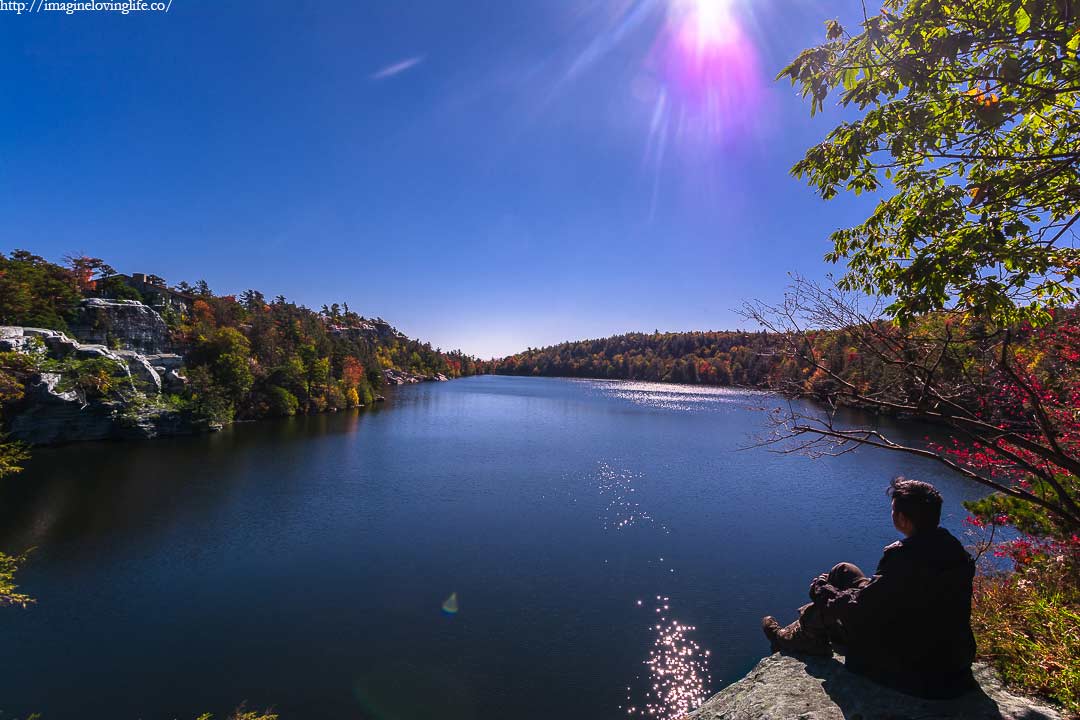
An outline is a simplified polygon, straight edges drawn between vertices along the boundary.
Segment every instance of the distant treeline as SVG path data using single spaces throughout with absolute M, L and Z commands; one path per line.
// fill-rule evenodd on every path
M 862 392 L 872 392 L 911 381 L 866 345 L 866 328 L 847 330 L 809 331 L 798 340 L 805 345 L 802 353 L 792 353 L 792 337 L 780 333 L 735 331 L 629 333 L 606 338 L 569 342 L 524 352 L 485 363 L 485 371 L 497 374 L 614 379 L 775 389 L 823 398 L 834 393 L 838 378 Z M 973 345 L 962 352 L 967 354 L 967 360 L 949 359 L 938 370 L 961 383 L 971 364 L 986 362 Z M 914 322 L 904 333 L 909 337 L 922 332 L 937 334 L 948 320 L 933 314 Z M 886 322 L 875 323 L 884 339 L 894 332 Z M 1076 310 L 1061 311 L 1062 318 L 1076 316 Z M 1028 331 L 1018 327 L 1016 336 L 1022 339 Z M 968 330 L 978 336 L 978 329 Z
M 630 333 L 606 338 L 568 342 L 545 348 L 532 349 L 489 363 L 488 371 L 498 374 L 601 378 L 697 384 L 759 386 L 767 384 L 782 359 L 776 353 L 781 348 L 776 336 L 765 332 L 725 331 L 721 332 L 645 333 Z

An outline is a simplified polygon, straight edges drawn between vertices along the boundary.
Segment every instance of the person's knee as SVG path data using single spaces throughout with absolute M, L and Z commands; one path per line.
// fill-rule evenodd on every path
M 842 562 L 835 565 L 829 572 L 829 584 L 839 588 L 845 588 L 853 586 L 856 582 L 864 578 L 864 574 L 858 566 L 847 562 Z

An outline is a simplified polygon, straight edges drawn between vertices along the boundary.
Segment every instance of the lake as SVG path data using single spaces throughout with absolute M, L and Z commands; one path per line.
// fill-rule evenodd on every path
M 36 548 L 19 582 L 39 602 L 31 608 L 0 610 L 0 719 L 42 712 L 45 719 L 192 718 L 207 710 L 222 716 L 245 700 L 251 709 L 273 706 L 285 720 L 340 718 L 383 720 L 493 718 L 631 718 L 652 708 L 660 718 L 740 677 L 769 651 L 758 624 L 767 612 L 790 622 L 812 576 L 845 559 L 872 571 L 884 545 L 896 540 L 884 491 L 891 476 L 903 474 L 934 482 L 946 498 L 944 525 L 960 534 L 964 500 L 984 495 L 979 487 L 925 459 L 871 450 L 817 460 L 754 446 L 779 398 L 749 391 L 640 383 L 487 376 L 399 388 L 379 410 L 237 425 L 215 435 L 125 444 L 100 443 L 39 450 L 24 472 L 0 486 L 0 549 Z M 885 424 L 912 441 L 928 431 Z

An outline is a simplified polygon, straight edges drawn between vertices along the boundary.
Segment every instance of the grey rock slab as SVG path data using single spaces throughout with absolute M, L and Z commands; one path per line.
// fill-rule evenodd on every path
M 954 700 L 925 700 L 890 690 L 848 671 L 838 658 L 802 658 L 775 654 L 761 660 L 745 677 L 722 690 L 686 716 L 686 720 L 752 720 L 790 718 L 815 720 L 1060 720 L 1060 714 L 1052 708 L 1016 695 L 1008 691 L 993 670 L 985 664 L 977 664 L 974 669 L 980 688 Z

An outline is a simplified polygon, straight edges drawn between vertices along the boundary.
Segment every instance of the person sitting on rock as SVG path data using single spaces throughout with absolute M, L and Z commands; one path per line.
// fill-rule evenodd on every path
M 772 616 L 763 617 L 762 626 L 774 652 L 831 656 L 834 648 L 846 657 L 846 668 L 908 694 L 929 698 L 955 697 L 974 687 L 971 665 L 976 651 L 970 620 L 974 560 L 954 536 L 939 526 L 942 496 L 931 484 L 897 476 L 886 492 L 891 497 L 893 525 L 906 537 L 886 547 L 873 577 L 867 577 L 852 563 L 841 563 L 814 579 L 810 586 L 811 603 L 799 608 L 799 619 L 782 629 Z

